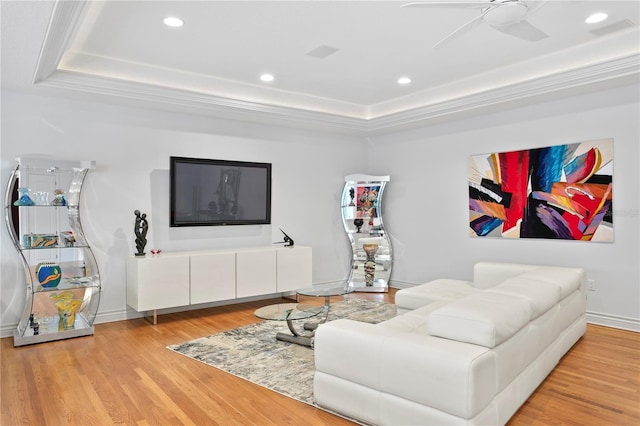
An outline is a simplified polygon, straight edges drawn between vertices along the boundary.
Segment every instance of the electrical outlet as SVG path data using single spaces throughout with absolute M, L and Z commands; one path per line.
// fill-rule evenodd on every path
M 590 291 L 596 291 L 596 284 L 594 279 L 588 279 L 587 282 L 587 290 Z

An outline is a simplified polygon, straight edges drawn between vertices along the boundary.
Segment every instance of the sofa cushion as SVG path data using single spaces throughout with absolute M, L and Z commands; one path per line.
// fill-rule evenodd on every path
M 500 284 L 485 291 L 500 293 L 524 298 L 529 302 L 532 309 L 532 317 L 529 319 L 533 320 L 545 313 L 560 301 L 561 292 L 561 288 L 556 284 L 531 278 L 525 278 L 524 276 L 509 278 Z
M 545 267 L 538 269 L 528 271 L 520 275 L 521 278 L 529 278 L 541 281 L 552 283 L 560 287 L 560 301 L 579 289 L 584 278 L 584 272 L 579 269 L 552 267 Z
M 400 290 L 395 294 L 395 303 L 399 308 L 406 309 L 416 309 L 429 304 L 443 300 L 448 301 L 456 300 L 468 295 L 476 291 L 471 282 L 452 279 L 438 279 L 413 287 Z
M 444 301 L 435 302 L 417 309 L 409 311 L 403 314 L 382 322 L 377 325 L 399 331 L 423 334 L 427 335 L 428 333 L 427 325 L 429 316 L 433 310 L 435 310 L 451 302 L 442 300 Z
M 524 298 L 495 292 L 479 291 L 433 311 L 428 319 L 428 328 L 430 335 L 479 345 L 489 348 L 497 346 L 512 336 L 530 322 L 532 309 L 530 303 Z
M 484 289 L 492 287 L 502 282 L 508 278 L 520 275 L 530 270 L 539 268 L 539 266 L 512 263 L 490 262 L 477 262 L 474 266 L 473 279 L 474 287 L 481 289 Z

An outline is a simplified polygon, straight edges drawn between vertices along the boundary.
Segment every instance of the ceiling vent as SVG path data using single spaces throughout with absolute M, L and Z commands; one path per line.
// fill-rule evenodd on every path
M 325 45 L 322 45 L 308 52 L 307 55 L 310 56 L 317 58 L 324 59 L 329 56 L 339 51 L 339 49 L 334 47 Z
M 589 31 L 593 34 L 599 37 L 607 35 L 616 32 L 635 26 L 633 22 L 627 19 L 625 19 L 620 21 Z

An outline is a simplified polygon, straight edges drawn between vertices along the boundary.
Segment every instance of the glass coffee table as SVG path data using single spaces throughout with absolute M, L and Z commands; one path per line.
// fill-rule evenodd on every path
M 253 313 L 259 318 L 269 320 L 286 321 L 291 334 L 278 332 L 276 335 L 276 340 L 284 341 L 310 347 L 312 346 L 312 339 L 314 332 L 302 334 L 295 329 L 293 321 L 298 320 L 307 319 L 315 316 L 322 312 L 323 308 L 314 306 L 297 303 L 284 303 L 266 306 L 258 309 Z
M 318 323 L 312 324 L 308 323 L 303 326 L 307 330 L 315 330 L 319 324 L 325 323 L 327 321 L 330 307 L 330 296 L 341 296 L 352 292 L 355 290 L 344 285 L 343 285 L 342 286 L 330 287 L 315 287 L 305 288 L 297 290 L 297 295 L 317 297 L 324 297 L 324 305 L 322 309 L 324 313 L 324 318 Z

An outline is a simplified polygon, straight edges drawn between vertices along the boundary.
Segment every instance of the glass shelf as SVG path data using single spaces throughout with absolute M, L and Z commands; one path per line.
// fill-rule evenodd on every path
M 84 277 L 80 277 L 76 278 L 65 278 L 61 279 L 60 283 L 55 287 L 44 287 L 38 283 L 33 292 L 52 292 L 73 289 L 93 287 L 100 288 L 100 284 L 99 277 L 94 277 L 90 278 Z
M 86 318 L 81 314 L 76 314 L 74 321 L 73 327 L 66 330 L 64 329 L 64 325 L 60 326 L 60 317 L 57 315 L 46 315 L 40 316 L 34 315 L 34 319 L 33 323 L 30 322 L 22 337 L 26 338 L 39 336 L 44 337 L 44 335 L 51 335 L 51 337 L 60 337 L 60 333 L 73 334 L 79 330 L 91 330 L 92 326 Z M 32 324 L 37 324 L 37 327 L 32 327 Z
M 20 245 L 20 250 L 48 250 L 59 249 L 66 250 L 86 248 L 90 248 L 91 247 L 87 244 L 80 245 L 78 244 L 73 245 L 75 246 L 55 245 L 49 246 L 27 247 Z

